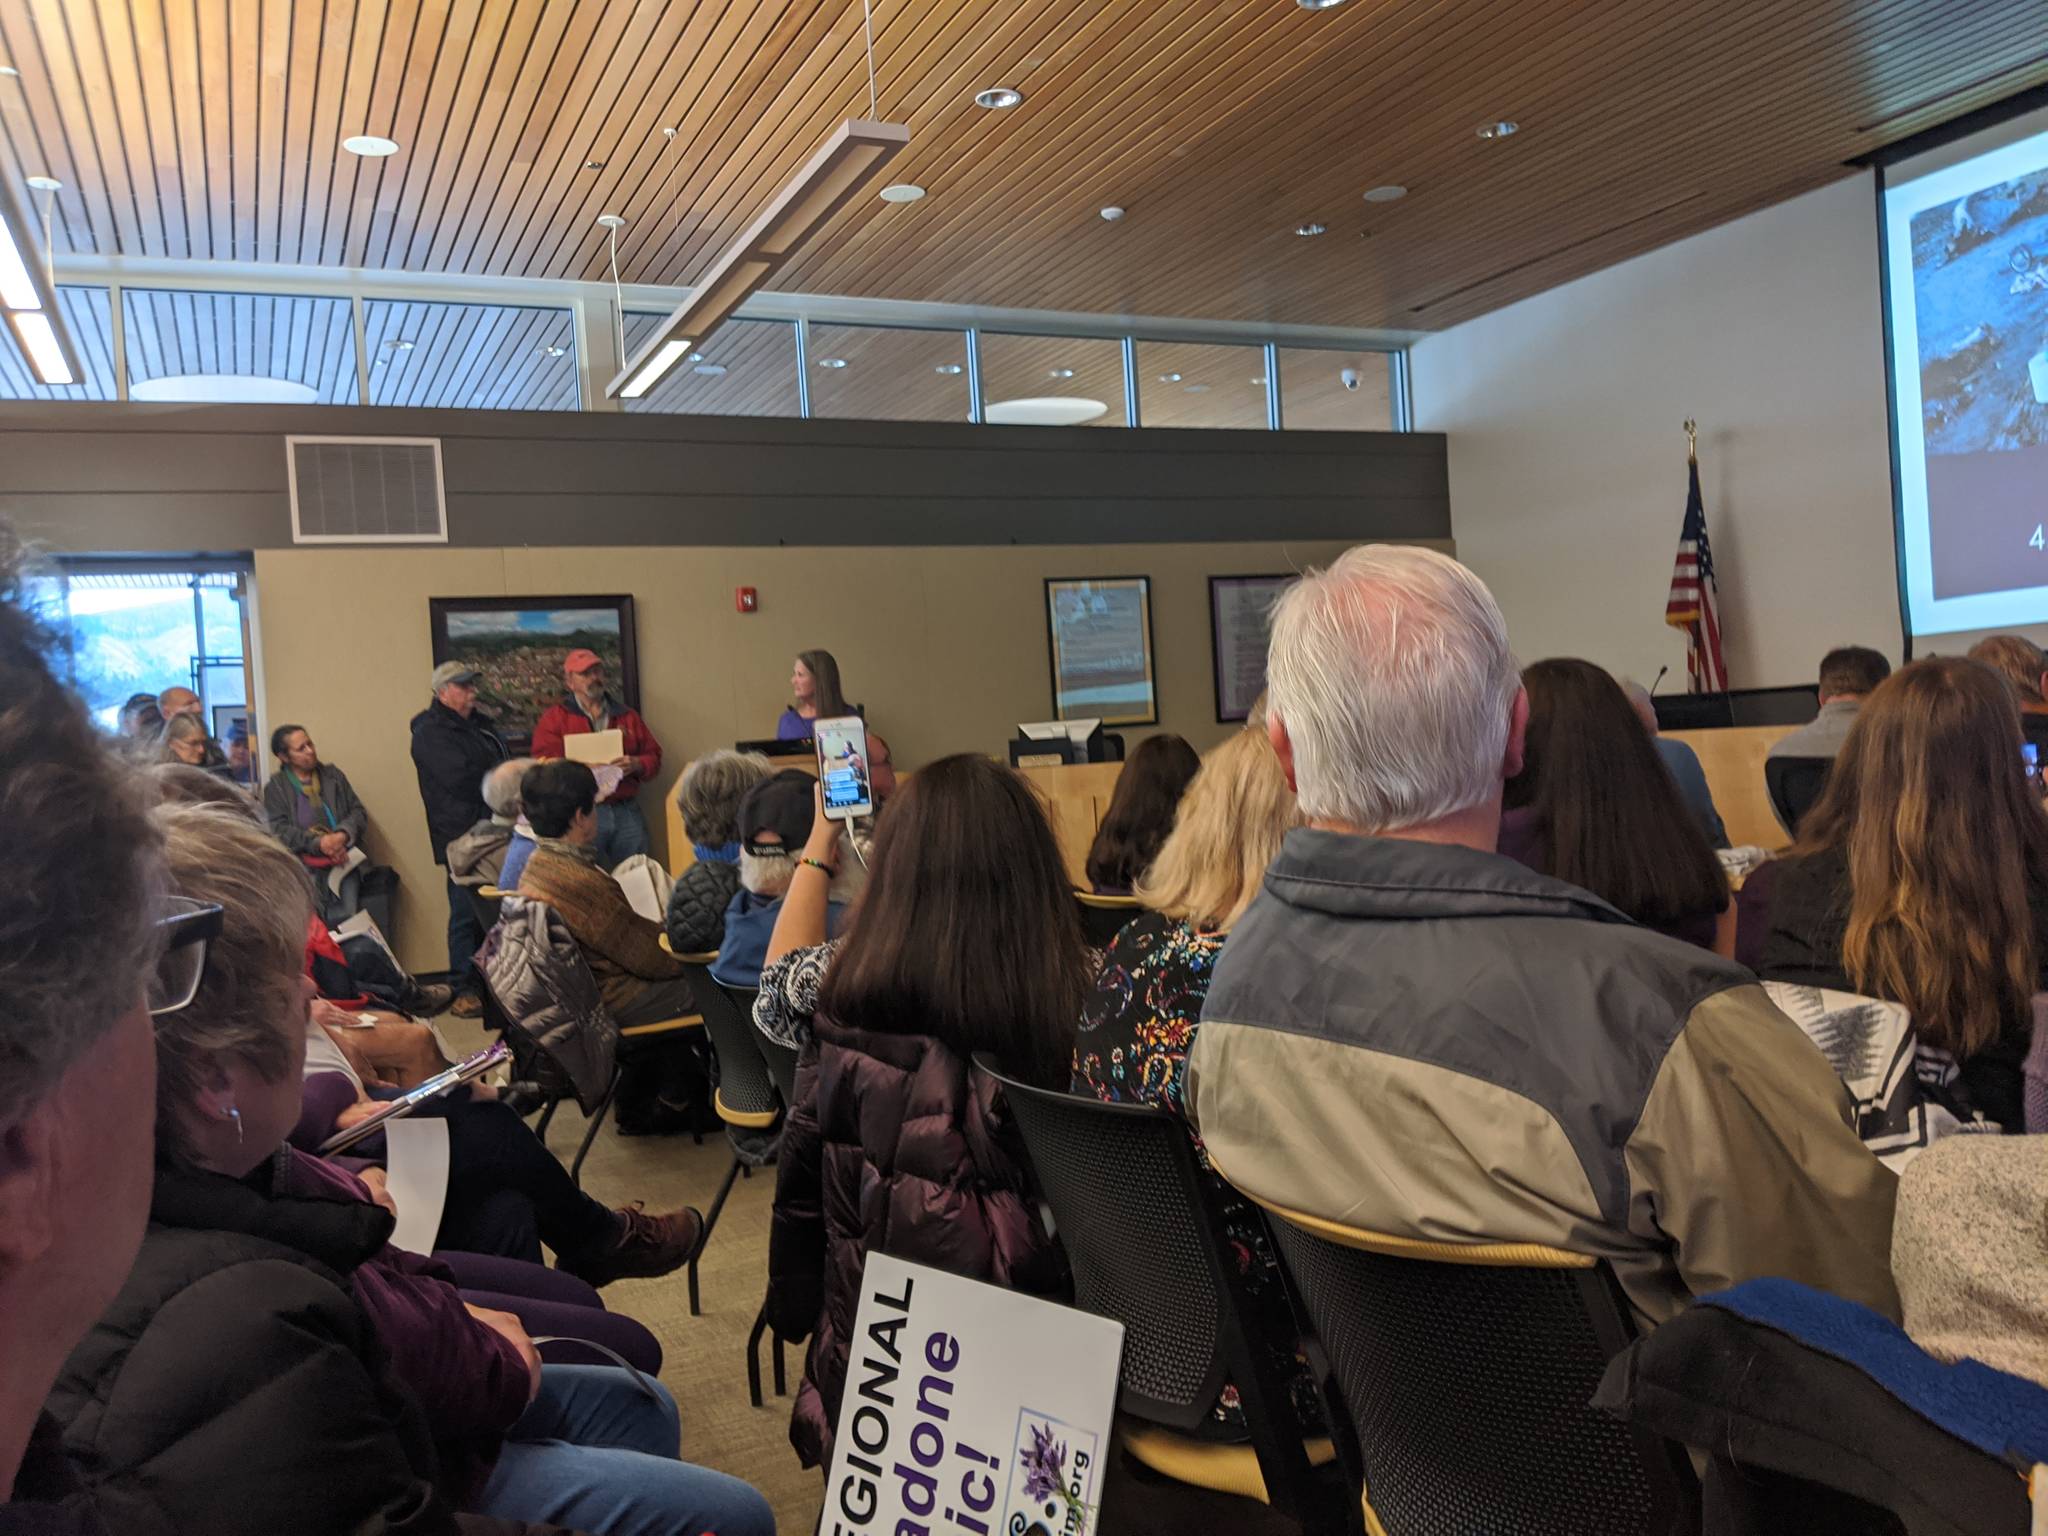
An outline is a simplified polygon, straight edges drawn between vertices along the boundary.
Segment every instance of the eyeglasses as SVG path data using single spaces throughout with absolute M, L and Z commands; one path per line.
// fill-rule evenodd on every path
M 193 1001 L 205 970 L 210 943 L 223 932 L 223 910 L 219 904 L 205 903 L 179 896 L 165 898 L 165 911 L 156 924 L 166 946 L 147 985 L 147 1008 L 152 1017 L 180 1011 Z

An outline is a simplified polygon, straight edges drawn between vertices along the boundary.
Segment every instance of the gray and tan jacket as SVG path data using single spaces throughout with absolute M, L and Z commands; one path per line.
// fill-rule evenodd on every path
M 1295 830 L 1219 957 L 1188 1068 L 1184 1101 L 1219 1172 L 1257 1199 L 1339 1223 L 1432 1242 L 1535 1242 L 1609 1260 L 1644 1325 L 1665 1321 L 1693 1297 L 1757 1276 L 1787 1276 L 1899 1315 L 1888 1262 L 1896 1179 L 1854 1136 L 1847 1094 L 1823 1057 L 1738 965 L 1635 925 L 1597 897 L 1493 854 L 1450 846 Z

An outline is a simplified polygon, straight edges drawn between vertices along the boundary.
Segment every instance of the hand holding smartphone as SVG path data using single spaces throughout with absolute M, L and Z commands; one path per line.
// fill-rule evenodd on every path
M 868 763 L 868 749 L 864 722 L 858 715 L 815 720 L 813 732 L 824 814 L 830 820 L 845 821 L 873 814 L 874 806 Z

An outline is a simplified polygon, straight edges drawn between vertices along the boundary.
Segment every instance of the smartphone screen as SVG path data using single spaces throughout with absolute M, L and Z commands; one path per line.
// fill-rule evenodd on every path
M 813 728 L 819 775 L 823 791 L 824 814 L 831 819 L 846 820 L 872 814 L 874 808 L 867 757 L 868 751 L 864 721 L 858 716 L 814 720 Z
M 2037 744 L 2030 742 L 2022 743 L 2022 759 L 2029 785 L 2038 793 L 2043 787 L 2041 766 Z

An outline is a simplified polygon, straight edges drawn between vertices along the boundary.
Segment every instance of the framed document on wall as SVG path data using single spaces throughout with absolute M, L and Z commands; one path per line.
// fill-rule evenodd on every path
M 1216 709 L 1218 723 L 1244 722 L 1266 684 L 1266 661 L 1272 610 L 1281 593 L 1298 578 L 1292 573 L 1269 575 L 1216 576 L 1209 578 Z
M 1148 576 L 1090 578 L 1050 578 L 1045 581 L 1054 719 L 1100 719 L 1106 725 L 1153 724 L 1158 717 Z

